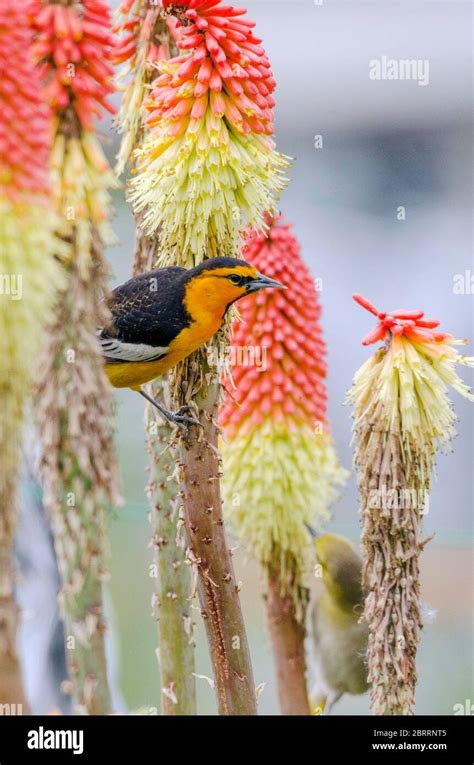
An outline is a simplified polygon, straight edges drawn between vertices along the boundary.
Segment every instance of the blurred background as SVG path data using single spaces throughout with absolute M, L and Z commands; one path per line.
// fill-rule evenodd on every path
M 458 338 L 474 337 L 472 318 L 474 267 L 472 260 L 472 5 L 468 2 L 383 2 L 290 0 L 245 1 L 270 58 L 276 81 L 277 148 L 295 158 L 289 187 L 282 196 L 281 209 L 301 243 L 303 257 L 322 284 L 323 326 L 328 347 L 329 420 L 343 466 L 351 468 L 351 415 L 343 402 L 354 373 L 371 352 L 359 342 L 374 322 L 352 301 L 351 293 L 361 292 L 381 309 L 422 308 Z M 453 393 L 459 424 L 453 452 L 440 457 L 424 531 L 435 536 L 422 555 L 423 598 L 435 615 L 425 626 L 419 651 L 417 714 L 453 714 L 453 706 L 474 698 L 473 585 L 473 410 L 465 400 Z M 110 518 L 111 559 L 108 607 L 113 624 L 111 646 L 117 671 L 117 703 L 121 710 L 159 707 L 160 689 L 156 657 L 156 629 L 151 617 L 150 536 L 144 492 L 146 462 L 140 397 L 126 390 L 117 394 L 118 428 L 117 436 L 126 506 Z M 265 629 L 258 569 L 239 551 L 236 556 L 237 578 L 243 581 L 241 596 L 249 634 L 256 684 L 265 683 L 259 706 L 261 713 L 277 714 L 276 691 L 269 641 Z M 121 244 L 108 252 L 115 285 L 129 277 L 132 262 L 134 222 L 121 192 L 116 195 L 115 229 Z M 415 81 L 370 80 L 369 61 L 382 58 L 429 60 L 429 83 L 423 87 Z M 353 474 L 333 513 L 331 529 L 359 541 L 357 493 Z M 344 697 L 333 712 L 337 714 L 368 714 L 368 697 Z M 197 611 L 196 673 L 212 675 Z M 205 680 L 197 680 L 199 713 L 215 714 L 214 694 Z M 100 129 L 109 158 L 115 157 L 119 141 L 106 121 Z M 34 661 L 30 661 L 27 684 L 34 684 Z M 400 207 L 405 208 L 405 220 L 400 220 Z M 454 285 L 464 283 L 464 295 Z M 470 370 L 462 370 L 468 383 Z

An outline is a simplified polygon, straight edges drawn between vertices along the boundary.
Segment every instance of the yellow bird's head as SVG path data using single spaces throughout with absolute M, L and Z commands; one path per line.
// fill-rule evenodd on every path
M 266 288 L 286 288 L 283 284 L 258 272 L 255 267 L 241 259 L 222 257 L 215 257 L 207 260 L 189 271 L 186 280 L 185 306 L 194 317 L 200 308 L 205 306 L 213 311 L 218 315 L 223 316 L 229 306 L 241 298 Z
M 363 596 L 361 580 L 362 562 L 358 553 L 350 541 L 343 536 L 331 533 L 317 534 L 311 531 L 313 535 L 317 561 L 321 567 L 322 579 L 324 585 L 330 596 L 342 607 L 352 610 L 354 606 L 363 604 Z

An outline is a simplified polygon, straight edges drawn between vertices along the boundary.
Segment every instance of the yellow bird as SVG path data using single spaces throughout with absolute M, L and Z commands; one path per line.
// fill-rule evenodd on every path
M 135 276 L 113 290 L 107 300 L 112 321 L 98 332 L 108 378 L 114 387 L 128 387 L 138 392 L 157 408 L 168 420 L 177 425 L 200 424 L 197 420 L 187 415 L 188 407 L 183 407 L 177 412 L 170 412 L 146 393 L 140 386 L 165 373 L 209 340 L 221 327 L 228 308 L 236 301 L 265 288 L 286 288 L 282 284 L 259 273 L 251 264 L 236 258 L 216 257 L 205 261 L 193 269 L 170 267 L 159 269 Z
M 368 625 L 359 623 L 364 599 L 361 581 L 362 560 L 349 540 L 341 535 L 328 533 L 320 535 L 309 529 L 313 536 L 320 575 L 319 585 L 311 612 L 312 643 L 314 647 L 314 662 L 316 673 L 316 688 L 311 694 L 311 707 L 315 714 L 329 714 L 333 706 L 344 693 L 359 695 L 368 690 L 366 658 L 368 635 Z

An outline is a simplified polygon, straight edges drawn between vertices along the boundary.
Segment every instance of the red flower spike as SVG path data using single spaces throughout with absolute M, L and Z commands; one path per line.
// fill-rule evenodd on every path
M 199 97 L 207 92 L 207 86 L 214 92 L 225 91 L 225 97 L 222 101 L 220 114 L 224 114 L 236 129 L 242 133 L 273 134 L 273 113 L 274 99 L 270 96 L 276 86 L 265 51 L 259 44 L 260 40 L 251 33 L 254 23 L 245 18 L 246 9 L 220 5 L 220 0 L 211 3 L 188 0 L 162 0 L 163 7 L 174 21 L 174 31 L 179 49 L 189 52 L 169 60 L 170 65 L 183 62 L 176 75 L 168 75 L 165 82 L 170 85 L 174 94 L 173 105 L 180 97 L 178 90 L 180 85 L 190 78 L 196 77 L 197 83 L 194 95 Z M 148 108 L 155 110 L 162 97 L 163 83 L 161 77 L 159 82 L 155 81 Z
M 235 366 L 233 377 L 236 389 L 221 408 L 221 421 L 230 437 L 249 420 L 256 422 L 262 412 L 276 419 L 285 419 L 289 428 L 299 422 L 307 423 L 314 428 L 316 422 L 327 428 L 326 415 L 327 399 L 324 381 L 326 373 L 326 349 L 319 322 L 321 310 L 313 278 L 300 256 L 300 247 L 289 225 L 278 220 L 271 222 L 268 237 L 250 234 L 241 256 L 261 271 L 289 286 L 286 291 L 264 290 L 256 298 L 240 300 L 239 307 L 242 320 L 234 323 L 233 347 L 238 360 L 238 349 L 244 347 L 260 351 L 261 369 L 254 366 Z
M 440 321 L 424 319 L 424 312 L 420 310 L 397 310 L 386 313 L 380 312 L 367 300 L 359 294 L 354 294 L 353 299 L 364 308 L 379 318 L 379 322 L 373 330 L 366 335 L 362 342 L 363 345 L 369 345 L 384 340 L 391 335 L 398 336 L 406 335 L 410 339 L 424 343 L 442 342 L 451 337 L 449 334 L 432 331 L 439 326 Z
M 93 119 L 102 117 L 104 108 L 114 115 L 116 109 L 106 100 L 115 89 L 113 82 L 112 51 L 114 44 L 108 6 L 98 0 L 84 0 L 80 3 L 64 5 L 44 0 L 29 0 L 27 7 L 31 25 L 36 34 L 33 49 L 36 60 L 40 66 L 45 86 L 45 93 L 54 111 L 62 111 L 69 105 L 73 106 L 84 129 L 91 130 Z
M 28 201 L 30 193 L 46 200 L 49 192 L 48 164 L 51 147 L 51 113 L 41 97 L 40 76 L 30 55 L 32 39 L 31 31 L 23 17 L 24 11 L 15 0 L 3 0 L 0 4 L 0 62 L 2 73 L 0 80 L 0 195 L 12 202 Z

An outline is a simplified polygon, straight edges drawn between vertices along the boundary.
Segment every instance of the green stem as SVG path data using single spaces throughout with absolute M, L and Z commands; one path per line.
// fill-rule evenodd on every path
M 105 624 L 102 599 L 102 582 L 106 577 L 104 560 L 106 539 L 106 507 L 102 499 L 96 496 L 90 476 L 84 474 L 74 456 L 67 449 L 68 437 L 66 429 L 60 452 L 69 468 L 63 478 L 63 499 L 60 506 L 56 505 L 52 512 L 52 522 L 58 565 L 62 580 L 62 588 L 59 595 L 60 608 L 64 621 L 66 655 L 74 707 L 78 713 L 93 715 L 106 715 L 112 712 L 105 649 Z M 67 421 L 67 428 L 71 428 L 71 423 Z
M 170 432 L 169 425 L 160 420 L 155 408 L 147 406 L 146 415 L 148 452 L 150 456 L 150 478 L 147 490 L 151 510 L 152 538 L 157 579 L 156 597 L 154 601 L 154 613 L 157 620 L 158 636 L 158 653 L 160 666 L 162 695 L 162 715 L 196 715 L 196 704 L 193 629 L 190 604 L 191 590 L 191 578 L 178 528 L 177 482 L 172 476 L 175 466 L 168 443 Z M 165 384 L 156 382 L 150 386 L 150 395 L 169 404 L 168 396 L 164 396 Z
M 108 682 L 105 649 L 105 623 L 103 613 L 101 581 L 93 571 L 81 564 L 77 557 L 75 561 L 67 561 L 68 574 L 65 578 L 60 596 L 64 618 L 66 654 L 74 707 L 78 712 L 93 715 L 105 715 L 111 713 L 111 702 Z M 75 513 L 83 532 L 83 536 L 87 535 L 89 545 L 93 546 L 93 538 L 98 534 L 93 524 L 85 520 L 85 508 L 76 508 Z M 59 557 L 64 561 L 67 555 L 63 545 L 71 542 L 71 536 L 64 539 L 56 538 L 56 549 Z M 80 590 L 76 592 L 74 582 L 82 580 Z M 82 560 L 87 560 L 90 556 L 84 555 Z

